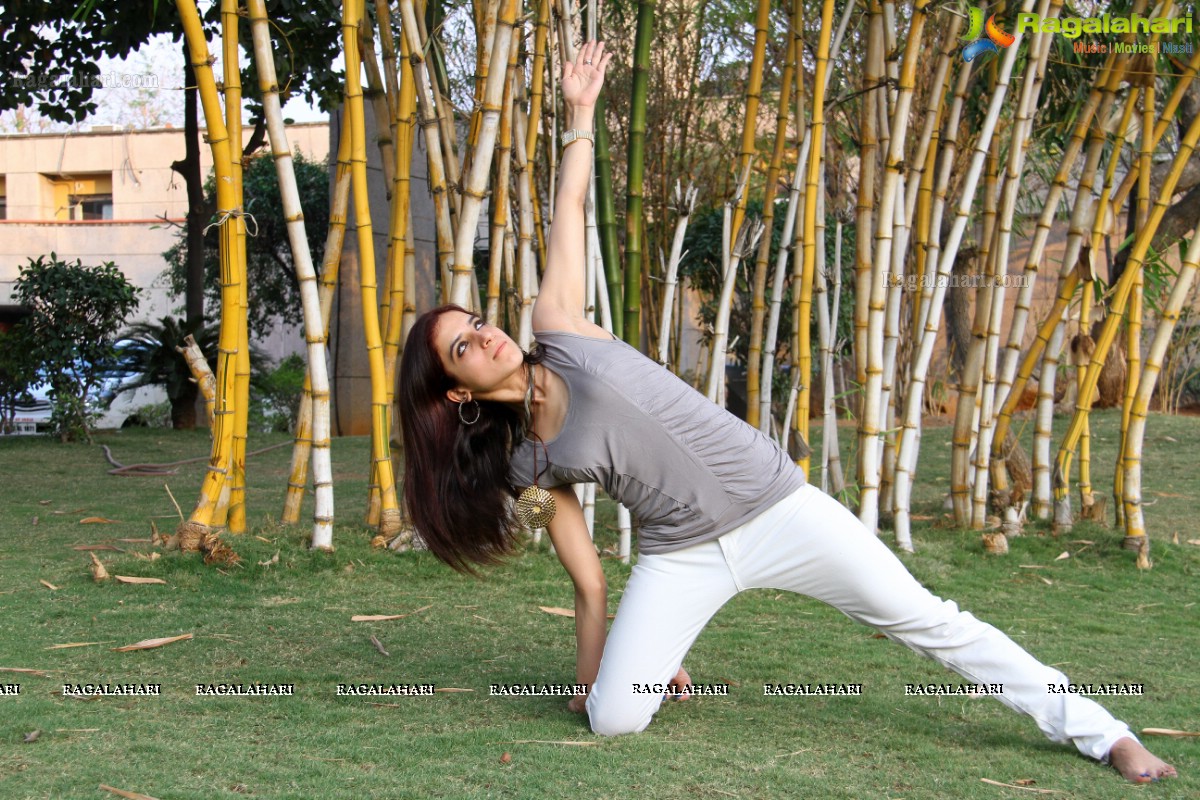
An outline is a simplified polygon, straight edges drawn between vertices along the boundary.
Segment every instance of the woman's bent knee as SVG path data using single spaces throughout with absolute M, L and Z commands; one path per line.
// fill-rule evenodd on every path
M 593 732 L 603 736 L 615 736 L 641 732 L 647 727 L 654 713 L 654 709 L 623 708 L 610 704 L 588 702 L 589 723 Z

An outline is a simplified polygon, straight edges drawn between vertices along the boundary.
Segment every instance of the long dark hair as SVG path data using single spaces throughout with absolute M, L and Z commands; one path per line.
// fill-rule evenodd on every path
M 496 563 L 513 551 L 519 526 L 511 502 L 518 489 L 508 481 L 512 448 L 523 438 L 523 425 L 519 415 L 506 405 L 484 401 L 478 403 L 478 421 L 468 426 L 460 420 L 459 407 L 447 397 L 447 391 L 454 388 L 456 382 L 446 374 L 434 341 L 438 319 L 448 311 L 470 312 L 456 305 L 444 305 L 423 314 L 413 325 L 402 355 L 397 400 L 404 442 L 404 498 L 409 517 L 430 551 L 451 567 L 462 572 L 473 572 L 473 565 Z M 525 355 L 526 362 L 540 362 L 540 352 Z M 475 412 L 467 408 L 466 417 L 471 419 Z

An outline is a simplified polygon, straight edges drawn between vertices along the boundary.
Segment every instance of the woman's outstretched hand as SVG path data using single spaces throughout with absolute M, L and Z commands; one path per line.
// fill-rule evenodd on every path
M 603 42 L 589 41 L 579 49 L 575 63 L 564 61 L 562 69 L 561 91 L 565 104 L 574 107 L 587 107 L 594 106 L 604 82 L 605 70 L 612 57 L 611 53 L 605 53 Z

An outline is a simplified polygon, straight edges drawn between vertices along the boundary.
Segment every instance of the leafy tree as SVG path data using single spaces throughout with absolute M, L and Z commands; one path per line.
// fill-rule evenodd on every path
M 61 261 L 53 251 L 48 257 L 31 258 L 14 283 L 14 295 L 17 301 L 31 309 L 32 315 L 21 324 L 26 330 L 30 355 L 49 384 L 53 409 L 51 421 L 55 433 L 65 442 L 82 437 L 91 442 L 89 419 L 96 413 L 89 406 L 88 398 L 99 388 L 114 357 L 114 336 L 138 305 L 138 291 L 111 261 L 95 266 L 84 266 L 78 258 L 74 263 Z
M 27 329 L 21 322 L 6 332 L 0 332 L 0 433 L 12 432 L 17 403 L 27 394 L 29 386 L 36 380 L 37 364 L 32 358 Z
M 291 324 L 301 323 L 301 305 L 274 163 L 268 156 L 252 159 L 244 171 L 243 181 L 246 212 L 254 218 L 247 221 L 250 234 L 246 241 L 249 301 L 249 325 L 254 336 L 268 333 L 276 320 Z M 294 165 L 310 249 L 315 263 L 321 263 L 329 214 L 328 170 L 323 162 L 307 158 L 299 151 L 294 156 Z M 188 239 L 186 230 L 181 230 L 176 242 L 164 255 L 168 265 L 167 274 L 173 293 L 181 295 L 185 291 L 188 256 Z M 217 228 L 213 227 L 205 237 L 205 297 L 209 308 L 218 308 L 220 297 Z M 215 204 L 215 179 L 210 175 L 205 184 L 206 202 Z

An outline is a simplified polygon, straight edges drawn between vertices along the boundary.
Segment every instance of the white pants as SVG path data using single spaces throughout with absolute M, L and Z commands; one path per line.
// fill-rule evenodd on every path
M 607 736 L 643 731 L 663 700 L 662 694 L 635 692 L 634 686 L 670 683 L 700 631 L 725 602 L 744 589 L 758 588 L 784 589 L 815 598 L 950 668 L 975 684 L 1003 684 L 1000 702 L 1033 718 L 1045 735 L 1055 742 L 1071 742 L 1084 754 L 1103 761 L 1116 741 L 1132 733 L 1097 703 L 1076 694 L 1049 693 L 1048 684 L 1068 684 L 1064 674 L 1040 663 L 1004 634 L 923 588 L 884 544 L 840 503 L 809 484 L 755 518 L 715 540 L 669 553 L 640 556 L 627 585 L 605 647 L 599 673 L 586 704 L 593 731 Z

